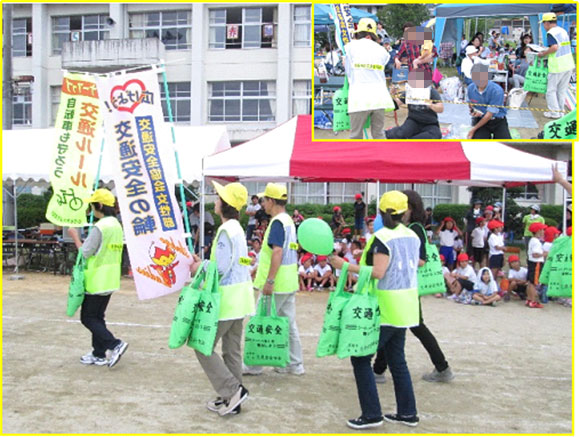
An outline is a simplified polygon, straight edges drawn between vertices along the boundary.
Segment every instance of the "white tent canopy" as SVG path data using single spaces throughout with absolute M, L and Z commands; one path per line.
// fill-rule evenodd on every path
M 26 129 L 2 130 L 2 175 L 3 181 L 11 181 L 18 180 L 49 181 L 49 175 L 51 164 L 55 150 L 54 144 L 55 132 L 54 128 L 46 129 Z M 204 156 L 231 148 L 226 126 L 175 126 L 176 146 L 179 156 L 182 178 L 185 182 L 190 183 L 201 179 L 202 160 Z M 106 183 L 113 181 L 113 170 L 112 155 L 105 143 L 99 178 Z M 162 132 L 160 140 L 172 142 L 170 125 L 166 123 Z M 173 167 L 167 171 L 175 172 Z

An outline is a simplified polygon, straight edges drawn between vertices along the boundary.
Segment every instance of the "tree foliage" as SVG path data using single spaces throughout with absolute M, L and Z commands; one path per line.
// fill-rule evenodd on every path
M 402 25 L 407 22 L 413 23 L 417 26 L 430 18 L 430 14 L 426 4 L 389 4 L 378 11 L 377 16 L 390 36 L 394 38 L 399 38 L 403 36 Z

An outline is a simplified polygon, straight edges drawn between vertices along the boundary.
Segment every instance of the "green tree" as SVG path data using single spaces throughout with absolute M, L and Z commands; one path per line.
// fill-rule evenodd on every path
M 410 22 L 418 26 L 423 22 L 430 18 L 429 10 L 425 4 L 389 4 L 378 11 L 377 16 L 390 36 L 394 38 L 399 38 L 403 36 L 402 25 L 406 22 Z

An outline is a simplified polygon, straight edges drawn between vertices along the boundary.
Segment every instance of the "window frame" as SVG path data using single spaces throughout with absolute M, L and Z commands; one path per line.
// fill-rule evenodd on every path
M 28 82 L 22 82 L 18 86 L 28 91 L 23 95 L 14 93 L 12 96 L 12 126 L 32 126 L 32 83 Z M 20 119 L 15 119 L 16 113 L 15 107 L 22 105 L 24 117 Z M 20 98 L 24 96 L 24 100 L 20 101 L 15 100 L 21 100 Z
M 32 17 L 23 17 L 19 18 L 12 18 L 12 37 L 11 41 L 12 45 L 12 57 L 32 57 L 32 43 L 29 44 L 29 35 L 32 36 Z M 24 54 L 17 54 L 15 51 L 15 42 L 14 42 L 16 38 L 22 38 L 23 36 L 25 39 L 25 47 Z M 24 21 L 24 32 L 21 31 L 22 27 L 15 31 L 16 27 L 15 21 Z M 17 52 L 20 53 L 20 50 Z
M 95 39 L 85 39 L 86 34 L 97 33 L 97 37 L 96 41 L 101 41 L 108 40 L 110 35 L 106 19 L 110 16 L 106 14 L 96 14 L 52 16 L 51 31 L 52 31 L 51 46 L 51 52 L 53 56 L 62 54 L 62 46 L 58 47 L 55 43 L 61 40 L 56 37 L 59 35 L 68 35 L 68 39 L 62 41 L 63 43 L 72 41 L 72 32 L 79 32 L 80 36 L 79 41 L 91 41 Z M 81 20 L 81 29 L 71 29 L 71 18 L 80 18 Z M 57 28 L 57 21 L 64 18 L 68 19 L 68 27 L 61 30 Z M 86 20 L 92 17 L 98 17 L 98 21 L 95 28 L 95 24 L 86 23 Z
M 265 5 L 258 5 L 247 7 L 242 6 L 210 8 L 208 24 L 209 25 L 208 46 L 208 50 L 229 50 L 233 49 L 244 50 L 252 50 L 266 48 L 277 48 L 277 34 L 278 30 L 277 15 L 277 6 Z M 245 38 L 246 34 L 245 30 L 249 27 L 259 27 L 260 37 L 258 46 L 249 45 Z M 238 25 L 238 37 L 235 42 L 228 43 L 227 32 L 227 28 L 231 25 Z M 240 17 L 240 22 L 228 22 L 228 11 L 241 11 Z M 249 21 L 247 16 L 249 10 L 259 10 L 259 21 Z M 264 22 L 264 9 L 271 8 L 272 17 L 272 21 Z M 270 40 L 264 36 L 264 30 L 266 25 L 272 25 L 272 36 Z M 217 39 L 211 40 L 216 36 L 219 29 L 222 29 L 224 38 L 223 43 L 217 41 Z M 217 21 L 212 14 L 225 11 L 225 18 Z
M 306 5 L 302 4 L 300 5 L 294 5 L 293 12 L 293 47 L 302 47 L 307 48 L 312 47 L 312 5 Z M 307 35 L 308 33 L 308 41 L 297 41 L 296 37 L 298 33 L 296 30 L 298 26 L 304 26 L 307 25 L 309 29 Z M 296 11 L 301 8 L 309 8 L 308 18 L 307 20 L 297 16 Z
M 208 108 L 207 123 L 246 123 L 269 122 L 275 121 L 276 117 L 275 111 L 276 107 L 276 82 L 265 80 L 252 80 L 248 81 L 218 81 L 208 82 Z M 244 101 L 258 101 L 257 106 L 257 114 L 255 114 L 256 119 L 248 119 L 244 120 Z M 239 119 L 233 119 L 233 115 L 228 116 L 226 109 L 226 102 L 231 102 L 234 101 L 239 101 Z M 218 120 L 212 118 L 212 101 L 222 101 L 222 117 Z M 270 105 L 270 113 L 261 118 L 260 101 L 267 101 Z M 214 95 L 214 84 L 224 84 L 222 95 Z M 239 84 L 239 94 L 232 94 L 234 89 L 227 90 L 227 84 Z M 249 89 L 249 84 L 254 84 L 258 82 L 258 90 L 253 89 Z M 262 95 L 262 84 L 264 84 L 268 94 Z M 248 87 L 247 92 L 245 95 L 246 88 L 244 87 Z M 271 90 L 274 94 L 269 94 Z
M 191 10 L 185 9 L 179 9 L 175 10 L 169 10 L 142 12 L 133 12 L 129 14 L 129 39 L 136 39 L 147 38 L 147 31 L 157 31 L 159 40 L 165 45 L 166 50 L 191 50 L 192 46 L 192 17 Z M 186 33 L 186 40 L 185 44 L 168 44 L 163 41 L 163 33 L 173 29 L 185 29 Z M 179 19 L 177 16 L 174 24 L 164 24 L 164 20 L 163 15 L 171 13 L 187 13 L 186 24 L 179 24 Z M 153 14 L 158 14 L 158 25 L 152 25 L 146 24 L 139 26 L 134 25 L 132 21 L 138 16 L 143 16 L 143 22 L 147 22 L 147 16 Z M 144 36 L 140 37 L 136 37 L 131 34 L 134 32 L 143 32 Z M 152 36 L 148 38 L 153 38 Z
M 172 110 L 173 123 L 191 123 L 191 82 L 168 82 L 169 96 L 169 100 Z M 169 115 L 167 111 L 167 105 L 165 95 L 164 82 L 159 83 L 160 89 L 160 97 L 165 121 L 169 123 Z M 181 115 L 178 110 L 178 102 L 183 102 L 187 102 L 188 111 L 187 116 Z M 186 90 L 178 90 L 178 85 L 187 84 Z

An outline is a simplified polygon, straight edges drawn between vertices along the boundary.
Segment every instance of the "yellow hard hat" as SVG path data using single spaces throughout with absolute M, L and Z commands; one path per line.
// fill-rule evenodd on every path
M 557 21 L 557 17 L 555 13 L 551 12 L 550 13 L 546 13 L 542 15 L 542 17 L 541 22 L 556 21 Z
M 228 184 L 224 186 L 215 181 L 211 181 L 217 193 L 222 200 L 239 211 L 247 203 L 248 193 L 247 189 L 241 184 L 236 182 Z
M 399 191 L 394 190 L 385 193 L 382 195 L 379 204 L 379 208 L 382 212 L 386 212 L 389 209 L 395 211 L 391 214 L 400 214 L 405 212 L 408 208 L 408 197 L 403 193 Z
M 369 32 L 375 35 L 376 37 L 376 32 L 377 26 L 376 22 L 373 19 L 369 18 L 361 18 L 359 21 L 357 28 L 356 33 L 364 31 Z
M 264 192 L 257 195 L 260 197 L 268 197 L 273 199 L 286 200 L 287 198 L 287 190 L 285 185 L 280 184 L 268 183 Z
M 83 200 L 87 203 L 100 203 L 106 206 L 114 207 L 115 203 L 115 197 L 108 189 L 102 188 L 96 190 L 91 196 L 91 197 Z

